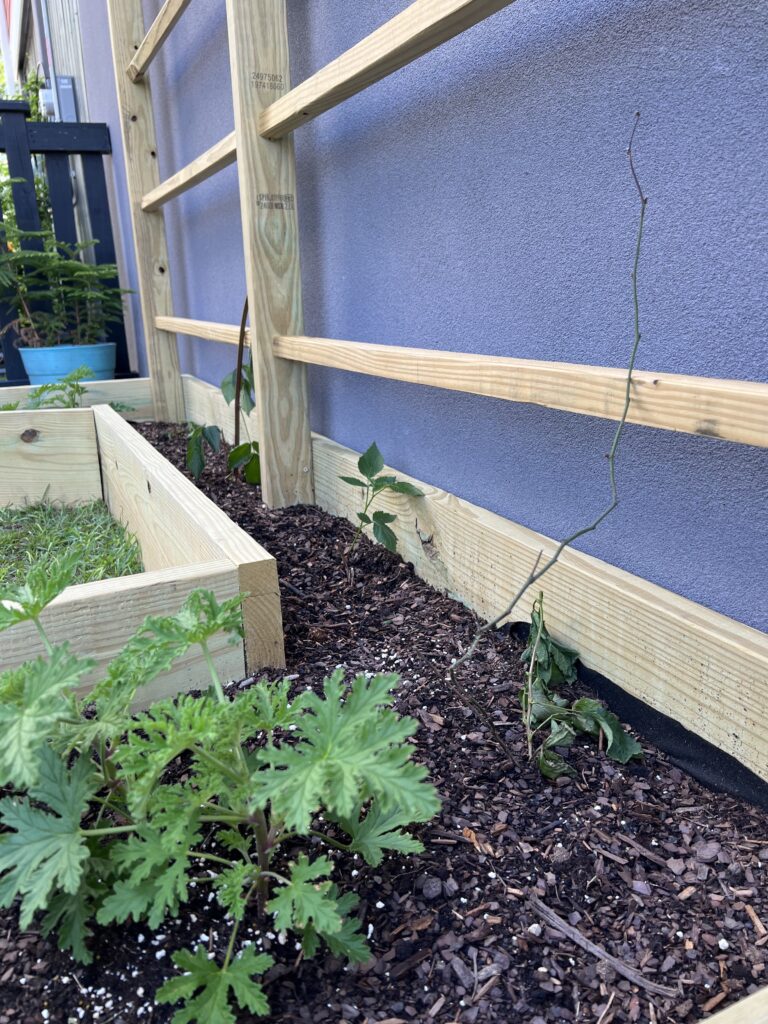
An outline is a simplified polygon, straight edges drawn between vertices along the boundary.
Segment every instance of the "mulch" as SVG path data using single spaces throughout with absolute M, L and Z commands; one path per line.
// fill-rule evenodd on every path
M 273 954 L 277 963 L 266 978 L 273 1021 L 339 1024 L 475 1024 L 522 1024 L 652 1022 L 691 1024 L 764 985 L 768 944 L 768 898 L 764 882 L 768 853 L 767 815 L 733 797 L 709 792 L 644 742 L 644 761 L 620 767 L 590 743 L 580 743 L 568 754 L 577 776 L 550 784 L 528 763 L 519 719 L 520 642 L 504 631 L 488 637 L 462 677 L 502 731 L 517 759 L 507 762 L 484 725 L 448 686 L 447 665 L 469 644 L 478 623 L 472 612 L 421 582 L 399 557 L 363 540 L 350 583 L 341 560 L 353 532 L 348 523 L 309 506 L 270 511 L 261 504 L 258 491 L 227 476 L 224 452 L 211 459 L 199 486 L 276 557 L 280 574 L 289 675 L 314 687 L 339 663 L 354 670 L 395 670 L 404 677 L 396 708 L 419 719 L 418 758 L 426 764 L 444 802 L 440 817 L 420 829 L 426 852 L 414 857 L 391 856 L 377 869 L 339 853 L 336 879 L 355 888 L 374 954 L 369 964 L 352 968 L 324 954 L 308 961 L 253 919 L 241 934 Z M 172 951 L 201 941 L 221 957 L 229 932 L 201 890 L 179 916 L 153 935 L 143 924 L 95 930 L 93 966 L 81 967 L 34 931 L 19 935 L 14 911 L 0 911 L 0 1024 L 85 1021 L 113 1024 L 170 1021 L 173 1009 L 154 1006 L 153 992 L 173 972 Z M 179 469 L 184 467 L 184 428 L 145 423 L 140 429 Z M 606 961 L 557 929 L 558 916 L 574 936 L 594 942 L 614 958 Z M 616 970 L 623 965 L 646 979 L 640 986 Z M 591 695 L 580 683 L 574 695 Z

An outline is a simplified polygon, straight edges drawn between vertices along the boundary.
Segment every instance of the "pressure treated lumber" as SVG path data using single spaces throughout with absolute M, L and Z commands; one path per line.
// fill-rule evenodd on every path
M 142 197 L 141 204 L 142 210 L 149 212 L 155 211 L 171 199 L 183 193 L 233 163 L 237 158 L 235 133 L 232 132 L 176 173 L 164 181 L 158 186 Z
M 93 409 L 101 463 L 104 497 L 113 516 L 123 522 L 139 541 L 145 569 L 152 570 L 187 564 L 228 559 L 237 569 L 240 591 L 247 595 L 242 603 L 248 664 L 254 667 L 284 665 L 282 622 L 275 560 L 198 489 L 169 463 L 143 438 L 108 407 L 100 406 Z
M 275 354 L 283 358 L 386 378 L 548 407 L 618 421 L 623 411 L 627 375 L 625 369 L 520 359 L 307 337 L 275 337 L 273 344 Z M 628 419 L 631 423 L 719 438 L 768 448 L 768 384 L 643 371 L 635 371 Z
M 750 996 L 741 999 L 736 1003 L 706 1019 L 708 1024 L 768 1024 L 768 986 Z
M 131 420 L 151 420 L 155 419 L 150 378 L 127 378 L 121 380 L 81 382 L 86 389 L 86 393 L 80 397 L 80 406 L 84 408 L 99 404 L 119 403 L 130 408 L 120 410 L 120 415 Z M 30 386 L 18 386 L 0 389 L 0 404 L 19 402 L 20 406 L 24 406 L 34 388 Z
M 308 392 L 305 366 L 275 358 L 271 339 L 278 334 L 301 334 L 303 330 L 296 196 L 296 175 L 292 138 L 272 143 L 258 136 L 258 116 L 272 98 L 272 75 L 287 85 L 290 79 L 285 0 L 226 0 L 230 61 L 234 105 L 244 253 L 250 316 L 256 407 L 260 425 L 260 450 L 263 499 L 271 508 L 313 501 Z
M 54 644 L 69 641 L 74 653 L 96 659 L 96 670 L 84 679 L 83 693 L 99 678 L 99 673 L 119 652 L 148 615 L 165 616 L 177 612 L 192 589 L 203 588 L 211 590 L 221 602 L 240 593 L 237 568 L 228 559 L 200 564 L 193 564 L 69 587 L 42 613 L 42 623 Z M 148 706 L 152 701 L 204 686 L 209 674 L 201 648 L 195 647 L 187 652 L 165 673 L 139 691 L 136 709 Z M 0 671 L 45 653 L 41 639 L 32 623 L 23 623 L 5 632 L 0 650 Z M 225 680 L 242 678 L 245 669 L 243 645 L 229 645 L 226 636 L 211 637 L 210 651 L 220 677 Z
M 417 0 L 402 12 L 381 26 L 367 37 L 303 82 L 269 105 L 259 116 L 259 131 L 264 138 L 279 139 L 323 112 L 335 106 L 507 6 L 513 0 Z M 258 71 L 280 71 L 267 64 L 258 64 Z
M 541 588 L 546 593 L 548 626 L 556 639 L 579 651 L 583 663 L 735 758 L 763 779 L 768 780 L 768 734 L 765 729 L 764 710 L 768 703 L 768 636 L 606 563 L 575 550 L 565 550 L 559 563 L 522 600 L 514 620 L 529 620 L 531 603 Z M 554 541 L 418 480 L 412 480 L 427 495 L 419 500 L 382 492 L 378 508 L 397 515 L 398 550 L 422 578 L 490 619 L 503 609 L 531 570 L 540 551 L 545 559 L 555 549 Z M 316 501 L 323 509 L 357 523 L 358 494 L 338 476 L 356 474 L 358 454 L 326 438 L 313 437 Z M 394 469 L 399 478 L 412 479 Z
M 90 410 L 45 410 L 0 412 L 0 506 L 21 505 L 42 500 L 71 503 L 101 499 L 102 492 L 93 416 Z
M 176 422 L 183 417 L 183 401 L 178 354 L 175 335 L 155 329 L 155 316 L 172 314 L 171 288 L 166 234 L 162 212 L 145 213 L 141 208 L 141 198 L 159 185 L 156 136 L 149 84 L 145 78 L 133 84 L 125 72 L 144 36 L 141 0 L 107 0 L 108 11 L 128 189 L 148 365 L 152 384 L 155 409 L 158 419 Z
M 136 50 L 134 55 L 127 67 L 127 75 L 133 83 L 138 82 L 144 75 L 170 33 L 192 0 L 166 0 L 143 39 Z
M 155 322 L 158 329 L 175 332 L 175 333 L 192 337 L 235 345 L 239 343 L 239 326 L 172 316 L 158 316 Z M 246 327 L 246 336 L 250 340 L 250 330 Z

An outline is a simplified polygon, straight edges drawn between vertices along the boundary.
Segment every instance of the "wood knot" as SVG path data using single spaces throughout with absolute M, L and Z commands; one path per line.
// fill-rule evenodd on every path
M 22 432 L 20 436 L 21 440 L 26 443 L 31 443 L 35 441 L 39 436 L 39 430 L 32 428 L 28 428 Z

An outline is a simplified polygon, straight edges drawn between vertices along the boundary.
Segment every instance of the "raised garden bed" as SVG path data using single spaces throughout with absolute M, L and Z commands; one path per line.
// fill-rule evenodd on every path
M 192 589 L 205 586 L 222 599 L 244 592 L 245 646 L 231 646 L 221 637 L 212 644 L 212 654 L 223 679 L 241 678 L 245 672 L 245 656 L 252 665 L 283 665 L 282 624 L 274 558 L 236 525 L 184 477 L 109 406 L 87 409 L 4 412 L 0 416 L 0 500 L 4 506 L 39 501 L 74 503 L 103 498 L 113 516 L 138 539 L 145 571 L 136 575 L 71 586 L 44 613 L 44 623 L 54 643 L 69 639 L 75 651 L 96 658 L 100 666 L 112 659 L 147 616 L 175 612 Z M 143 702 L 200 684 L 201 654 L 191 652 L 142 694 Z M 42 651 L 41 643 L 32 624 L 24 624 L 3 637 L 0 647 L 0 669 L 9 668 Z
M 278 556 L 285 613 L 286 658 L 297 689 L 317 686 L 339 662 L 353 670 L 396 670 L 404 676 L 397 709 L 419 718 L 418 753 L 445 801 L 440 816 L 419 830 L 427 850 L 416 857 L 391 856 L 374 870 L 346 853 L 335 855 L 335 879 L 359 893 L 374 955 L 370 964 L 353 969 L 324 954 L 308 961 L 251 917 L 242 936 L 276 957 L 266 983 L 274 1022 L 440 1024 L 487 1022 L 534 1024 L 690 1023 L 705 1018 L 728 1024 L 765 1024 L 765 994 L 749 995 L 765 983 L 768 913 L 765 878 L 768 861 L 768 821 L 764 812 L 702 787 L 644 741 L 644 762 L 621 767 L 608 760 L 591 744 L 578 745 L 571 755 L 577 777 L 550 784 L 526 761 L 517 697 L 522 678 L 519 643 L 507 633 L 494 634 L 468 669 L 468 678 L 520 757 L 507 763 L 482 724 L 447 688 L 446 666 L 469 642 L 477 625 L 472 613 L 419 580 L 401 559 L 364 541 L 350 584 L 341 556 L 353 533 L 349 524 L 313 508 L 266 509 L 249 488 L 231 479 L 222 455 L 212 459 L 200 485 L 241 527 Z M 0 1001 L 0 1024 L 39 1021 L 42 1008 L 52 1021 L 169 1022 L 173 1009 L 154 1005 L 155 989 L 173 973 L 170 952 L 202 941 L 221 959 L 229 930 L 203 887 L 182 913 L 154 934 L 142 923 L 97 930 L 92 946 L 97 961 L 83 969 L 34 932 L 20 937 L 13 913 L 0 911 L 0 991 L 12 1012 Z M 541 904 L 644 979 L 636 984 L 547 921 Z M 142 428 L 177 466 L 184 466 L 183 429 L 147 426 Z M 244 1011 L 237 1022 L 257 1020 Z

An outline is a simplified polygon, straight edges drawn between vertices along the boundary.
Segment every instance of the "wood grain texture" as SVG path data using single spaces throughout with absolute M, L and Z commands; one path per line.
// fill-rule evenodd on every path
M 238 526 L 109 407 L 101 406 L 94 409 L 105 500 L 113 516 L 123 522 L 139 541 L 145 568 L 152 570 L 193 563 L 229 560 L 237 570 L 241 592 L 247 594 L 243 606 L 247 660 L 251 668 L 284 665 L 282 621 L 275 559 Z
M 148 615 L 174 615 L 191 591 L 199 587 L 212 590 L 220 601 L 234 596 L 240 591 L 237 569 L 227 560 L 202 564 L 195 564 L 69 587 L 44 610 L 41 621 L 54 644 L 69 641 L 75 653 L 96 659 L 97 667 L 87 678 L 80 692 L 86 692 L 99 677 L 99 673 L 118 653 Z M 140 691 L 136 707 L 145 707 L 153 701 L 187 690 L 205 688 L 210 677 L 201 649 L 197 648 L 189 651 L 165 674 Z M 23 623 L 4 633 L 0 653 L 0 672 L 28 659 L 44 654 L 42 642 L 32 623 Z M 225 680 L 242 678 L 244 671 L 243 645 L 230 645 L 223 635 L 211 639 L 211 652 L 218 671 Z
M 763 779 L 768 779 L 768 738 L 764 726 L 764 710 L 768 703 L 768 636 L 581 552 L 568 550 L 539 585 L 547 597 L 548 625 L 556 639 L 579 651 L 582 661 L 633 695 L 730 754 Z M 413 480 L 427 495 L 419 500 L 383 493 L 378 507 L 397 514 L 395 529 L 401 554 L 425 580 L 490 619 L 501 611 L 532 569 L 539 551 L 548 557 L 556 542 L 432 486 Z M 316 502 L 332 514 L 343 515 L 354 522 L 359 505 L 357 492 L 339 480 L 339 475 L 355 475 L 358 454 L 327 439 L 313 437 Z M 522 602 L 514 618 L 527 621 L 538 590 L 534 587 Z
M 182 375 L 186 415 L 189 422 L 216 425 L 221 429 L 226 441 L 231 444 L 234 439 L 234 412 L 232 404 L 227 404 L 220 389 L 191 375 Z M 255 412 L 241 418 L 241 440 L 258 440 L 258 424 Z
M 93 414 L 89 409 L 64 410 L 14 411 L 0 413 L 0 506 L 21 505 L 46 499 L 52 502 L 73 503 L 101 499 L 102 492 Z
M 135 420 L 155 420 L 150 378 L 127 378 L 120 380 L 83 382 L 88 392 L 80 399 L 81 407 L 87 408 L 97 404 L 121 403 L 131 408 L 119 413 L 125 418 Z M 22 407 L 27 403 L 29 394 L 34 389 L 30 386 L 7 387 L 0 390 L 0 404 L 19 402 Z
M 507 6 L 513 0 L 417 0 L 410 6 L 309 78 L 272 103 L 259 116 L 259 131 L 264 138 L 279 139 L 323 112 L 335 106 Z
M 155 211 L 171 199 L 181 194 L 234 162 L 237 158 L 235 133 L 232 132 L 187 165 L 144 196 L 141 201 L 141 207 L 146 212 Z
M 275 354 L 283 358 L 386 378 L 548 407 L 617 421 L 622 415 L 626 385 L 626 369 L 520 359 L 307 337 L 276 337 L 273 342 Z M 665 429 L 714 437 L 768 448 L 768 384 L 643 371 L 634 371 L 632 397 L 628 418 L 629 422 Z
M 141 208 L 141 198 L 159 185 L 156 136 L 149 84 L 145 79 L 132 84 L 125 71 L 144 35 L 141 0 L 107 0 L 116 85 L 123 142 L 146 350 L 156 413 L 159 420 L 178 421 L 183 417 L 183 399 L 178 355 L 175 336 L 154 327 L 156 316 L 173 312 L 166 233 L 162 212 L 145 213 Z
M 155 322 L 157 327 L 162 330 L 172 331 L 178 334 L 229 344 L 237 346 L 239 341 L 239 325 L 235 325 L 170 316 L 158 316 Z M 250 340 L 250 329 L 246 327 L 246 336 Z
M 706 1018 L 707 1024 L 768 1024 L 768 987 L 760 990 L 752 995 L 742 999 L 720 1012 Z
M 136 83 L 143 77 L 152 61 L 157 54 L 170 33 L 192 0 L 166 0 L 143 39 L 138 46 L 127 68 L 127 75 L 132 82 Z
M 250 317 L 257 414 L 259 418 L 263 499 L 271 508 L 313 501 L 306 367 L 275 358 L 271 339 L 277 334 L 302 334 L 302 307 L 296 203 L 296 176 L 292 139 L 268 142 L 258 134 L 258 116 L 273 96 L 271 76 L 279 76 L 286 87 L 290 81 L 285 0 L 226 0 L 231 72 L 234 102 L 243 239 Z

